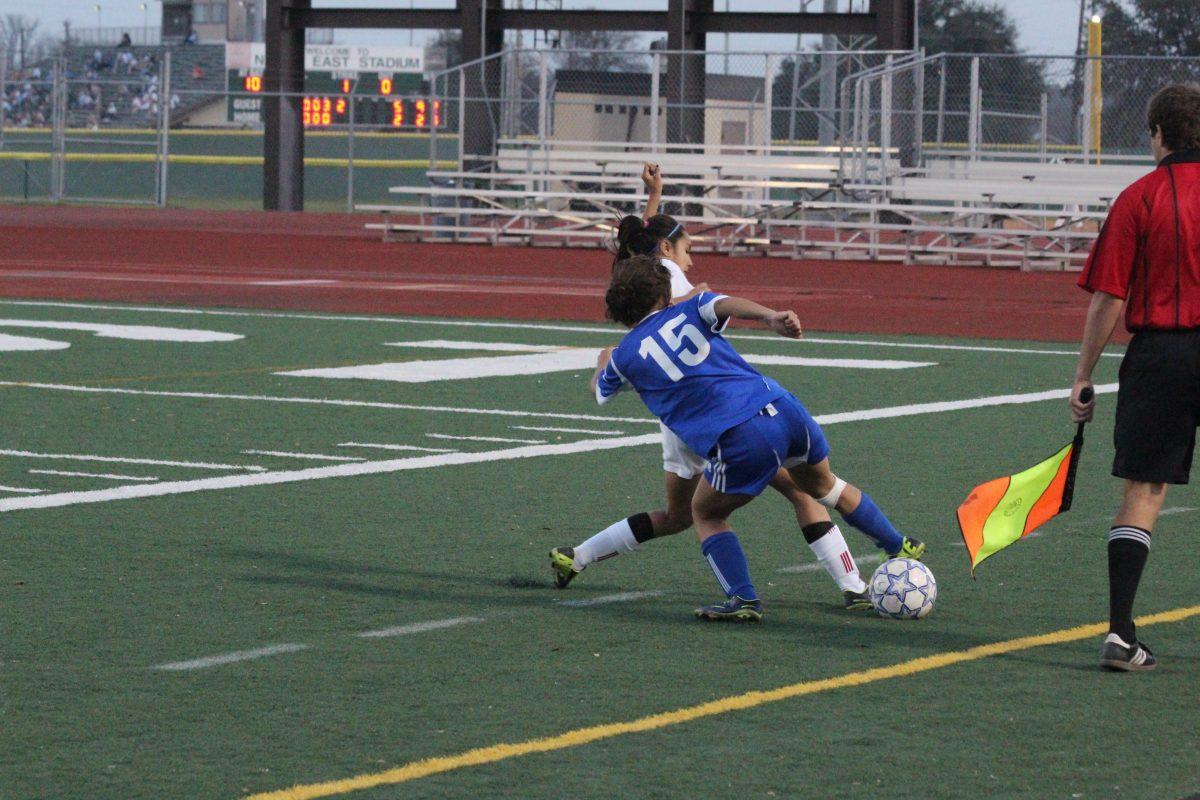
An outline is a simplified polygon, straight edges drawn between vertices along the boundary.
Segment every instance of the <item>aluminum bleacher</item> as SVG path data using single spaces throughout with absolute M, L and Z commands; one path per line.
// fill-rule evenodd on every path
M 359 210 L 383 214 L 383 221 L 366 225 L 390 239 L 400 236 L 498 244 L 593 244 L 611 239 L 616 218 L 638 209 L 643 193 L 639 172 L 644 161 L 660 163 L 666 176 L 664 207 L 687 224 L 698 249 L 712 252 L 981 264 L 1037 269 L 1079 268 L 1110 204 L 1122 188 L 1145 172 L 1150 165 L 955 160 L 930 161 L 921 169 L 900 169 L 894 160 L 883 159 L 888 180 L 868 183 L 844 182 L 835 148 L 750 146 L 720 153 L 688 152 L 679 145 L 660 152 L 623 143 L 555 142 L 548 146 L 502 140 L 495 155 L 473 158 L 480 169 L 431 171 L 429 187 L 397 186 L 390 191 L 408 203 L 358 206 Z

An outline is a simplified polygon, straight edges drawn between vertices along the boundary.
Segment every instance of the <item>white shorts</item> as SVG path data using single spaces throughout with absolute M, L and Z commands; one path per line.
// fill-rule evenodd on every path
M 684 479 L 692 479 L 702 474 L 707 466 L 707 460 L 699 456 L 666 426 L 660 422 L 660 427 L 662 434 L 663 464 L 664 471 L 672 473 Z

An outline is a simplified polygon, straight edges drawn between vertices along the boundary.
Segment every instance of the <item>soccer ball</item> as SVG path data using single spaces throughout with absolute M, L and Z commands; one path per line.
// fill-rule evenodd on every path
M 868 587 L 869 597 L 876 611 L 882 616 L 897 619 L 919 619 L 928 615 L 932 610 L 937 597 L 937 584 L 932 572 L 921 562 L 906 558 L 893 558 L 882 563 L 873 574 Z

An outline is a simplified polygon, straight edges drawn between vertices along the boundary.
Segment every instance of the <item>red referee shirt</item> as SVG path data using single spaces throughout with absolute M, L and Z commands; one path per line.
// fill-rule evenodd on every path
M 1200 151 L 1183 151 L 1165 156 L 1154 171 L 1127 187 L 1115 201 L 1095 242 L 1078 283 L 1089 292 L 1101 291 L 1126 300 L 1125 319 L 1128 330 L 1200 328 Z

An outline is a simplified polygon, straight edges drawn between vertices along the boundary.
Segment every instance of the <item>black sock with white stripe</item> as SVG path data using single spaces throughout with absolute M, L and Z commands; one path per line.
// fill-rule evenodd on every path
M 1120 525 L 1110 529 L 1108 540 L 1108 555 L 1110 594 L 1110 632 L 1118 634 L 1128 645 L 1133 645 L 1136 639 L 1132 610 L 1139 582 L 1148 557 L 1151 535 L 1149 531 L 1137 527 Z

